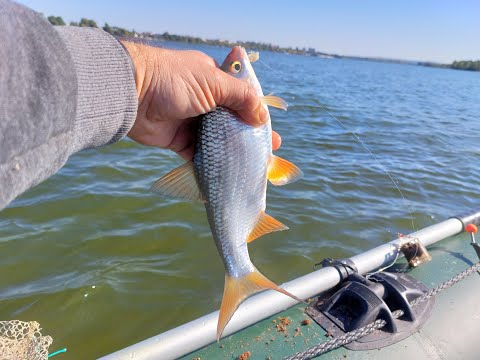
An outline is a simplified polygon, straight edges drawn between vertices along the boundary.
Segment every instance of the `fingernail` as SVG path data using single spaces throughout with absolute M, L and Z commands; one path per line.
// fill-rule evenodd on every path
M 268 117 L 267 112 L 267 111 L 264 106 L 261 106 L 259 113 L 258 119 L 259 117 L 259 123 L 262 124 L 266 122 Z
M 262 105 L 261 105 L 254 110 L 244 114 L 245 115 L 244 119 L 251 125 L 256 127 L 265 124 L 268 118 L 268 113 L 264 106 Z

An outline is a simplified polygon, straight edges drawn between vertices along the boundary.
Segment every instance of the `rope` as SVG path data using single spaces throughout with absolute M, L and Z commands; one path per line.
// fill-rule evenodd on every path
M 465 278 L 469 276 L 475 272 L 480 270 L 480 262 L 478 262 L 449 280 L 434 288 L 425 294 L 411 302 L 411 305 L 414 306 L 424 301 L 428 298 L 435 295 L 441 291 L 446 289 L 459 282 Z
M 52 353 L 48 354 L 48 358 L 50 358 L 61 353 L 63 353 L 67 351 L 67 348 L 62 348 L 64 349 L 61 349 Z
M 323 343 L 317 345 L 308 349 L 285 358 L 284 360 L 305 360 L 313 358 L 340 347 L 344 345 L 357 340 L 374 332 L 384 327 L 387 323 L 385 320 L 379 319 L 365 326 Z M 410 303 L 411 307 L 417 305 L 423 302 L 429 298 L 457 283 L 480 269 L 480 261 L 469 268 L 460 273 L 451 279 L 434 288 L 423 295 L 417 298 Z M 400 317 L 405 313 L 401 310 L 395 310 L 392 314 L 395 319 Z

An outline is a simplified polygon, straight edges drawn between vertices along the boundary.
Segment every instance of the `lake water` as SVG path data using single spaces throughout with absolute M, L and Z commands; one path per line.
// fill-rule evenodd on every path
M 272 92 L 288 101 L 290 111 L 271 110 L 273 128 L 282 135 L 283 145 L 277 154 L 293 162 L 304 171 L 304 180 L 282 187 L 268 187 L 267 212 L 289 226 L 291 230 L 265 236 L 249 245 L 252 261 L 264 274 L 278 284 L 310 272 L 313 265 L 326 257 L 348 257 L 391 240 L 398 233 L 408 233 L 480 205 L 480 179 L 477 166 L 480 156 L 480 73 L 386 63 L 293 56 L 264 52 L 255 69 L 266 94 Z M 148 192 L 151 183 L 182 162 L 175 154 L 124 140 L 115 145 L 74 155 L 59 173 L 19 198 L 0 214 L 0 319 L 36 320 L 54 340 L 51 351 L 67 347 L 68 353 L 58 358 L 89 359 L 107 354 L 218 309 L 223 292 L 224 270 L 211 236 L 203 206 L 163 199 Z M 227 48 L 166 44 L 170 47 L 200 49 L 221 62 L 228 52 Z M 375 155 L 381 167 L 350 132 L 355 132 Z M 404 195 L 404 200 L 382 168 L 387 168 Z M 348 130 L 342 127 L 326 111 L 339 119 Z

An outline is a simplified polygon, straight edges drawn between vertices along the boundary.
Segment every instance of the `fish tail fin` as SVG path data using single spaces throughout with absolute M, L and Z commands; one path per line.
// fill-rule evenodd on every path
M 272 289 L 284 294 L 294 299 L 299 302 L 302 302 L 302 300 L 283 289 L 268 279 L 255 268 L 254 271 L 242 277 L 238 278 L 230 276 L 226 273 L 225 278 L 225 282 L 224 293 L 220 309 L 217 327 L 217 341 L 219 341 L 224 329 L 239 306 L 247 297 L 257 292 L 268 289 Z

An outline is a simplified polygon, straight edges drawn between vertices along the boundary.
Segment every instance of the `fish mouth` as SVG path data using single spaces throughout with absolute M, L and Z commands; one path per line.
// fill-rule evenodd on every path
M 243 59 L 243 58 L 247 57 L 246 49 L 241 46 L 234 46 L 231 51 L 229 55 L 231 54 L 233 56 L 237 59 Z

